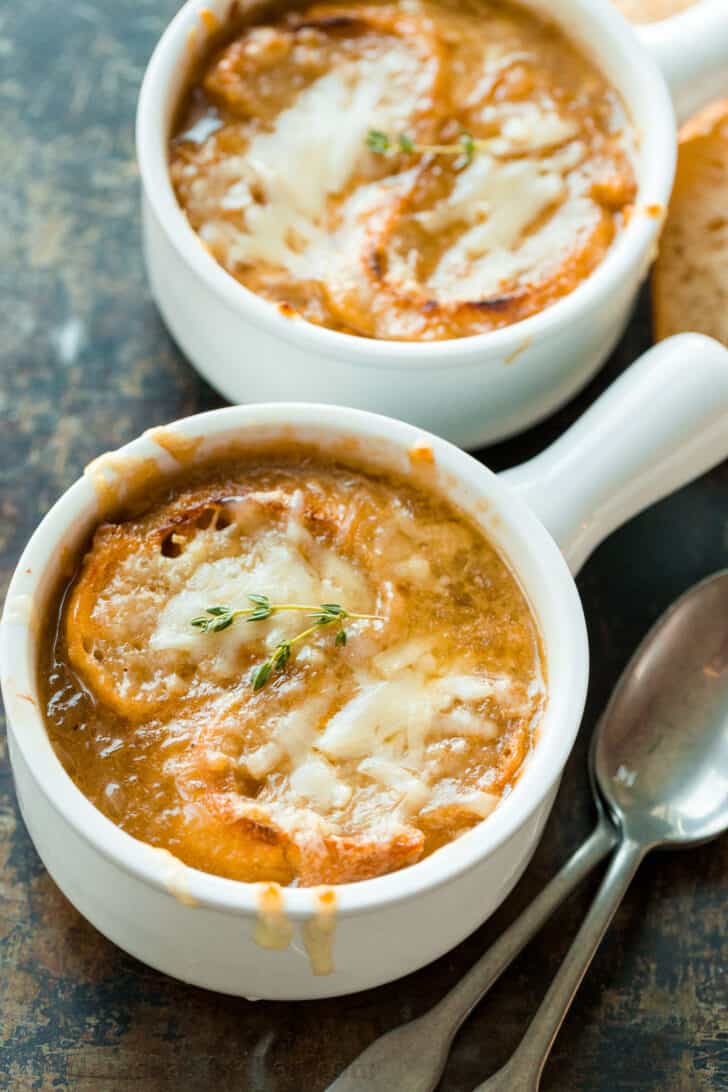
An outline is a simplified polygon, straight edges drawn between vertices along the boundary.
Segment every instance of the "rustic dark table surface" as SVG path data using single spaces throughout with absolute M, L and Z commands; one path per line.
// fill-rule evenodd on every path
M 189 988 L 146 968 L 105 941 L 65 900 L 42 867 L 18 815 L 4 741 L 0 739 L 0 1089 L 167 1092 L 319 1092 L 374 1036 L 431 1006 L 531 899 L 589 830 L 592 817 L 585 773 L 586 744 L 593 725 L 631 651 L 656 617 L 690 584 L 728 563 L 728 466 L 724 465 L 624 527 L 594 554 L 579 578 L 590 632 L 593 672 L 586 719 L 543 840 L 523 880 L 501 909 L 471 938 L 431 967 L 389 986 L 350 998 L 304 1004 L 249 1003 Z M 93 456 L 130 439 L 146 427 L 222 404 L 171 343 L 150 299 L 142 268 L 133 133 L 134 106 L 143 66 L 161 29 L 179 4 L 173 0 L 1 0 L 0 5 L 0 314 L 2 335 L 0 580 L 4 589 L 22 547 L 38 520 Z M 726 916 L 728 840 L 685 853 L 654 855 L 641 867 L 557 1041 L 542 1082 L 546 1092 L 690 1092 L 728 1088 L 728 924 Z M 467 1092 L 511 1053 L 586 911 L 596 880 L 573 897 L 509 971 L 459 1034 L 441 1087 L 448 1092 Z M 552 440 L 651 340 L 645 299 L 623 342 L 595 384 L 548 424 L 482 455 L 495 468 L 510 466 Z

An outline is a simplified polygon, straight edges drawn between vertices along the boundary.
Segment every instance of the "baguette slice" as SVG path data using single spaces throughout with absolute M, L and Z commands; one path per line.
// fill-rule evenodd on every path
M 693 331 L 711 335 L 728 346 L 728 98 L 712 105 L 687 123 L 681 132 L 676 181 L 653 275 L 652 288 L 655 338 L 659 340 L 678 332 Z

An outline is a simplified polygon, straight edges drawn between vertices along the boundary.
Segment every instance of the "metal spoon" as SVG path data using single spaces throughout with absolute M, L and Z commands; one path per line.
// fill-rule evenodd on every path
M 728 829 L 728 572 L 724 571 L 698 584 L 675 603 L 646 637 L 623 675 L 605 713 L 595 739 L 592 760 L 597 785 L 622 833 L 620 844 L 586 918 L 517 1050 L 503 1067 L 474 1092 L 536 1092 L 545 1061 L 586 970 L 632 878 L 644 856 L 654 848 L 679 848 L 704 842 Z
M 374 1041 L 333 1083 L 327 1092 L 432 1092 L 440 1079 L 455 1032 L 493 983 L 574 888 L 616 844 L 619 835 L 605 815 L 595 784 L 595 776 L 622 834 L 622 842 L 592 908 L 522 1042 L 508 1064 L 475 1092 L 527 1092 L 538 1087 L 541 1070 L 571 1001 L 608 924 L 643 855 L 658 845 L 678 845 L 712 838 L 728 826 L 728 570 L 703 581 L 677 601 L 650 632 L 628 666 L 596 730 L 590 756 L 590 775 L 599 817 L 594 832 L 543 891 L 450 992 L 431 1011 Z

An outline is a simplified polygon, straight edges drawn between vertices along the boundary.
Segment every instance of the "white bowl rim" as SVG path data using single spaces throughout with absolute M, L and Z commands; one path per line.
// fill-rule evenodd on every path
M 439 367 L 485 364 L 485 350 L 498 359 L 545 336 L 555 327 L 572 322 L 618 290 L 636 263 L 642 263 L 656 236 L 661 219 L 645 210 L 666 208 L 672 187 L 675 159 L 675 121 L 672 103 L 663 75 L 626 20 L 609 0 L 566 0 L 572 8 L 577 3 L 583 18 L 591 21 L 600 32 L 603 50 L 618 53 L 638 84 L 633 98 L 653 102 L 651 122 L 640 134 L 644 164 L 635 211 L 597 267 L 569 293 L 536 314 L 498 330 L 444 341 L 412 342 L 368 338 L 336 331 L 281 314 L 277 307 L 236 281 L 204 248 L 176 200 L 169 173 L 167 157 L 167 135 L 159 132 L 158 116 L 166 97 L 170 74 L 188 46 L 189 35 L 203 9 L 200 0 L 188 0 L 164 30 L 148 64 L 140 90 L 136 122 L 137 157 L 144 192 L 154 214 L 176 252 L 208 288 L 234 310 L 274 336 L 328 356 L 338 356 L 357 365 L 374 368 Z M 627 97 L 615 82 L 629 112 Z
M 535 813 L 558 783 L 580 725 L 588 680 L 588 643 L 581 601 L 564 558 L 546 529 L 506 483 L 466 453 L 451 444 L 403 422 L 359 410 L 309 403 L 258 404 L 223 408 L 186 418 L 164 426 L 187 437 L 220 436 L 258 427 L 300 428 L 326 436 L 385 440 L 405 452 L 424 437 L 432 447 L 438 466 L 491 506 L 499 522 L 538 575 L 538 603 L 530 592 L 532 607 L 541 620 L 545 610 L 558 617 L 559 661 L 564 665 L 561 680 L 551 677 L 555 649 L 542 633 L 549 675 L 549 698 L 536 745 L 512 791 L 490 817 L 447 846 L 412 866 L 377 878 L 335 886 L 338 914 L 366 912 L 408 899 L 453 880 L 505 844 Z M 37 635 L 29 617 L 14 617 L 14 603 L 29 603 L 58 563 L 58 545 L 78 518 L 86 519 L 97 498 L 88 477 L 81 477 L 60 497 L 39 525 L 25 549 L 11 579 L 0 628 L 1 684 L 8 720 L 8 732 L 49 802 L 85 841 L 129 873 L 163 891 L 174 893 L 157 851 L 123 831 L 91 804 L 66 773 L 50 742 L 41 711 L 37 682 Z M 197 904 L 228 912 L 256 914 L 262 885 L 230 880 L 181 865 L 185 889 Z M 315 888 L 283 888 L 286 912 L 294 919 L 311 915 Z M 160 457 L 160 447 L 146 433 L 114 452 L 121 457 Z

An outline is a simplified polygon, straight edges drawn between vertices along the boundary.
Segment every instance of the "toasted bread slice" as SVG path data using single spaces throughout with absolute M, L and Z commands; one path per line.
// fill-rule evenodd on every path
M 284 616 L 255 630 L 240 625 L 223 636 L 205 633 L 190 622 L 207 605 L 238 595 L 246 606 L 246 580 L 255 583 L 262 564 L 271 581 L 282 564 L 284 574 L 301 573 L 306 581 L 314 570 L 303 541 L 285 546 L 292 499 L 279 489 L 248 492 L 240 497 L 208 496 L 204 489 L 158 511 L 155 517 L 99 526 L 72 591 L 64 624 L 70 663 L 101 703 L 132 722 L 165 714 L 165 709 L 213 694 L 246 676 L 261 654 L 273 625 L 297 628 L 298 619 Z M 342 531 L 333 501 L 325 499 L 305 504 L 300 513 L 301 536 L 309 532 L 316 539 L 315 564 L 332 567 L 323 540 L 347 547 L 358 523 L 353 517 Z M 339 564 L 334 579 L 338 580 L 346 570 L 352 578 L 348 597 L 366 603 L 368 588 L 358 569 Z M 216 572 L 224 586 L 208 587 Z M 187 611 L 183 619 L 176 614 L 175 602 Z M 175 613 L 171 624 L 165 628 L 170 609 Z
M 179 701 L 195 665 L 188 655 L 171 649 L 155 650 L 150 646 L 154 628 L 167 601 L 179 592 L 196 563 L 195 552 L 204 550 L 204 560 L 236 555 L 239 548 L 236 539 L 231 533 L 216 535 L 221 503 L 191 506 L 168 522 L 153 526 L 146 521 L 101 525 L 96 532 L 69 600 L 65 623 L 69 661 L 100 702 L 132 721 L 159 714 L 170 701 Z
M 728 98 L 716 103 L 688 122 L 681 133 L 676 181 L 653 275 L 653 302 L 655 335 L 658 340 L 679 332 L 694 331 L 710 335 L 728 345 Z
M 300 886 L 355 882 L 392 872 L 417 862 L 424 853 L 425 835 L 414 827 L 402 824 L 380 838 L 370 834 L 344 835 L 322 829 L 319 833 L 301 832 L 297 835 L 281 828 L 265 807 L 232 792 L 211 792 L 205 793 L 176 820 L 175 852 L 186 864 L 245 882 L 272 881 L 287 885 L 296 878 Z
M 645 23 L 658 21 L 667 18 L 692 6 L 697 0 L 614 0 L 615 4 L 629 20 L 635 23 Z

